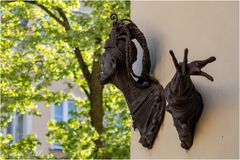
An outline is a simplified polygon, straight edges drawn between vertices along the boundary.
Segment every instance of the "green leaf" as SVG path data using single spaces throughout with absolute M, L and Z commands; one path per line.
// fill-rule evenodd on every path
M 74 53 L 75 47 L 79 48 L 90 73 L 95 73 L 94 69 L 92 65 L 99 62 L 99 57 L 103 52 L 103 47 L 104 41 L 108 38 L 108 34 L 111 29 L 111 21 L 109 17 L 112 12 L 117 12 L 120 18 L 129 18 L 130 14 L 130 1 L 83 1 L 79 2 L 78 0 L 68 1 L 59 0 L 57 1 L 37 0 L 36 3 L 45 7 L 54 15 L 63 21 L 59 13 L 55 8 L 62 8 L 68 20 L 71 27 L 68 31 L 44 10 L 40 7 L 29 2 L 18 1 L 14 2 L 1 1 L 1 37 L 0 46 L 1 52 L 0 57 L 1 63 L 0 72 L 1 102 L 0 123 L 1 128 L 6 128 L 7 124 L 12 120 L 14 111 L 35 116 L 41 116 L 37 104 L 42 102 L 49 106 L 52 104 L 57 104 L 67 99 L 73 99 L 77 107 L 77 111 L 72 113 L 73 118 L 66 122 L 49 121 L 48 126 L 48 137 L 50 143 L 57 142 L 63 147 L 63 152 L 71 159 L 78 158 L 129 158 L 130 132 L 130 119 L 128 109 L 123 97 L 115 87 L 111 86 L 105 87 L 104 92 L 103 101 L 105 113 L 103 123 L 103 133 L 98 133 L 91 123 L 90 113 L 91 109 L 91 103 L 87 98 L 73 97 L 71 93 L 78 86 L 82 93 L 86 91 L 91 94 L 89 84 L 84 77 L 79 63 Z M 23 159 L 38 159 L 53 158 L 52 154 L 44 155 L 36 155 L 36 147 L 40 145 L 35 135 L 28 135 L 21 140 L 14 143 L 11 135 L 0 135 L 0 158 Z M 60 83 L 66 86 L 62 91 L 51 89 L 52 83 Z M 91 8 L 90 15 L 79 13 L 79 6 Z M 97 140 L 101 140 L 104 145 L 96 151 L 95 143 Z

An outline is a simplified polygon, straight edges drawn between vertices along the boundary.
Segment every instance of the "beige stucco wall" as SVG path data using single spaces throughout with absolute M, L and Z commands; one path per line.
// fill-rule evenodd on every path
M 41 117 L 32 117 L 32 128 L 31 132 L 35 134 L 37 134 L 38 138 L 41 143 L 41 146 L 38 148 L 38 152 L 41 154 L 45 154 L 49 152 L 50 145 L 46 136 L 47 130 L 48 132 L 47 125 L 48 122 L 51 118 L 51 109 L 50 107 L 46 107 L 44 103 L 39 103 L 38 105 L 38 109 L 42 115 Z
M 239 62 L 238 19 L 238 2 L 171 2 L 157 1 L 153 2 L 143 1 L 133 1 L 131 5 L 131 18 L 143 32 L 146 36 L 154 65 L 153 74 L 160 82 L 165 87 L 174 75 L 175 71 L 169 52 L 170 48 L 174 51 L 177 58 L 182 61 L 183 56 L 183 52 L 186 47 L 189 49 L 189 61 L 199 59 L 204 59 L 214 55 L 217 59 L 215 62 L 206 66 L 203 70 L 210 74 L 214 77 L 214 83 L 202 77 L 191 77 L 195 85 L 202 95 L 204 102 L 204 109 L 196 130 L 194 141 L 192 148 L 188 151 L 181 148 L 179 139 L 170 114 L 166 112 L 165 118 L 159 132 L 153 148 L 150 150 L 143 147 L 138 143 L 139 137 L 138 131 L 132 131 L 131 146 L 131 158 L 232 158 L 237 158 L 239 155 L 239 149 L 238 145 L 239 141 L 239 109 L 238 111 L 239 103 L 239 83 Z

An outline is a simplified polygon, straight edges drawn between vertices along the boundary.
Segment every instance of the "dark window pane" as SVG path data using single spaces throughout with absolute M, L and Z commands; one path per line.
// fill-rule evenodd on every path
M 71 119 L 73 117 L 71 113 L 72 111 L 76 111 L 76 106 L 75 106 L 73 101 L 68 101 L 68 119 Z
M 7 134 L 13 134 L 13 119 L 12 121 L 8 123 L 7 128 Z
M 17 119 L 16 132 L 16 141 L 19 141 L 22 137 L 23 139 L 23 136 L 24 132 L 23 134 L 24 128 L 24 115 L 17 115 Z
M 62 121 L 63 121 L 63 102 L 61 102 L 60 105 L 55 105 L 54 110 L 54 118 L 57 122 Z

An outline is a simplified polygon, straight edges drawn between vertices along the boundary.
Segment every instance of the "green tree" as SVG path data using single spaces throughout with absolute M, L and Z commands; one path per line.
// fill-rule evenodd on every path
M 13 143 L 13 140 L 11 135 L 6 135 L 8 136 L 4 137 L 1 135 L 0 136 L 1 143 L 0 144 L 1 152 L 0 159 L 6 158 L 9 159 L 48 159 L 53 158 L 53 155 L 50 154 L 46 155 L 36 155 L 36 147 L 40 145 L 40 143 L 37 139 L 36 135 L 32 134 L 29 134 L 20 140 L 20 141 Z
M 108 18 L 112 12 L 117 12 L 120 17 L 129 18 L 130 1 L 84 1 L 79 4 L 79 1 L 48 1 L 40 0 L 38 1 L 21 1 L 1 2 L 1 67 L 0 71 L 1 75 L 1 128 L 6 127 L 7 123 L 11 121 L 12 113 L 17 111 L 23 114 L 31 114 L 41 116 L 36 106 L 37 102 L 44 102 L 48 105 L 51 103 L 58 103 L 67 98 L 72 98 L 70 93 L 56 92 L 48 89 L 52 82 L 67 79 L 73 82 L 66 81 L 70 89 L 74 85 L 78 85 L 88 98 L 84 99 L 75 98 L 75 103 L 78 108 L 78 110 L 68 122 L 61 122 L 49 121 L 49 131 L 48 136 L 51 142 L 55 141 L 61 145 L 68 158 L 129 158 L 129 135 L 130 121 L 127 115 L 127 108 L 122 96 L 113 86 L 103 89 L 98 80 L 98 75 L 101 69 L 99 58 L 103 51 L 103 43 L 108 38 L 108 34 L 111 28 L 111 22 Z M 79 5 L 83 5 L 91 10 L 90 15 L 79 11 Z M 0 152 L 4 157 L 9 158 L 7 152 Z M 1 148 L 6 148 L 7 143 L 1 144 Z

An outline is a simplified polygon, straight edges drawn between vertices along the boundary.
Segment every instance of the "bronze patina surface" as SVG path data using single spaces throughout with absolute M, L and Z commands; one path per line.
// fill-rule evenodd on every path
M 112 14 L 110 19 L 114 20 L 112 28 L 109 38 L 104 45 L 105 51 L 100 60 L 102 64 L 102 71 L 100 74 L 100 82 L 104 85 L 108 83 L 111 83 L 121 90 L 123 93 L 127 102 L 133 122 L 133 128 L 139 130 L 141 137 L 139 141 L 144 147 L 152 148 L 164 117 L 165 109 L 171 114 L 181 142 L 181 146 L 185 149 L 190 149 L 193 143 L 194 131 L 203 109 L 203 102 L 201 94 L 196 89 L 190 77 L 192 75 L 198 75 L 203 76 L 212 81 L 213 81 L 213 77 L 202 71 L 201 69 L 208 64 L 216 60 L 213 56 L 205 60 L 199 60 L 188 63 L 187 54 L 188 56 L 188 49 L 185 49 L 183 62 L 178 63 L 173 51 L 169 51 L 176 69 L 176 73 L 172 79 L 167 85 L 164 91 L 157 79 L 153 78 L 150 74 L 151 62 L 147 43 L 144 35 L 132 21 L 128 19 L 118 20 L 117 14 Z M 132 65 L 137 59 L 138 52 L 135 43 L 133 42 L 134 38 L 139 43 L 143 50 L 142 67 L 142 72 L 140 76 L 137 76 L 133 71 Z M 166 101 L 167 100 L 168 104 L 166 107 Z
M 134 129 L 138 129 L 140 133 L 141 137 L 139 141 L 143 146 L 148 148 L 152 148 L 155 139 L 158 133 L 161 124 L 163 120 L 165 108 L 165 100 L 164 95 L 163 88 L 156 79 L 149 75 L 151 65 L 149 52 L 146 40 L 143 34 L 135 24 L 131 20 L 127 19 L 119 20 L 116 14 L 111 15 L 112 20 L 114 20 L 112 30 L 109 36 L 109 38 L 106 42 L 104 47 L 105 51 L 100 60 L 103 66 L 100 75 L 100 81 L 103 85 L 109 83 L 111 83 L 121 90 L 123 93 L 127 102 L 133 122 Z M 137 60 L 137 50 L 133 40 L 135 38 L 142 48 L 143 49 L 142 72 L 140 76 L 135 75 L 132 68 L 133 63 Z
M 196 124 L 201 115 L 203 108 L 203 103 L 201 94 L 197 91 L 190 77 L 192 75 L 198 75 L 203 76 L 212 81 L 213 81 L 213 77 L 212 77 L 200 69 L 217 59 L 215 57 L 211 57 L 205 60 L 200 60 L 189 63 L 187 61 L 188 49 L 185 49 L 183 62 L 178 63 L 178 62 L 173 52 L 174 51 L 170 51 L 174 65 L 176 69 L 176 73 L 172 79 L 167 85 L 165 89 L 165 96 L 168 103 L 166 110 L 171 113 L 173 118 L 174 124 L 177 130 L 181 144 L 183 148 L 189 150 L 193 143 L 194 132 Z

